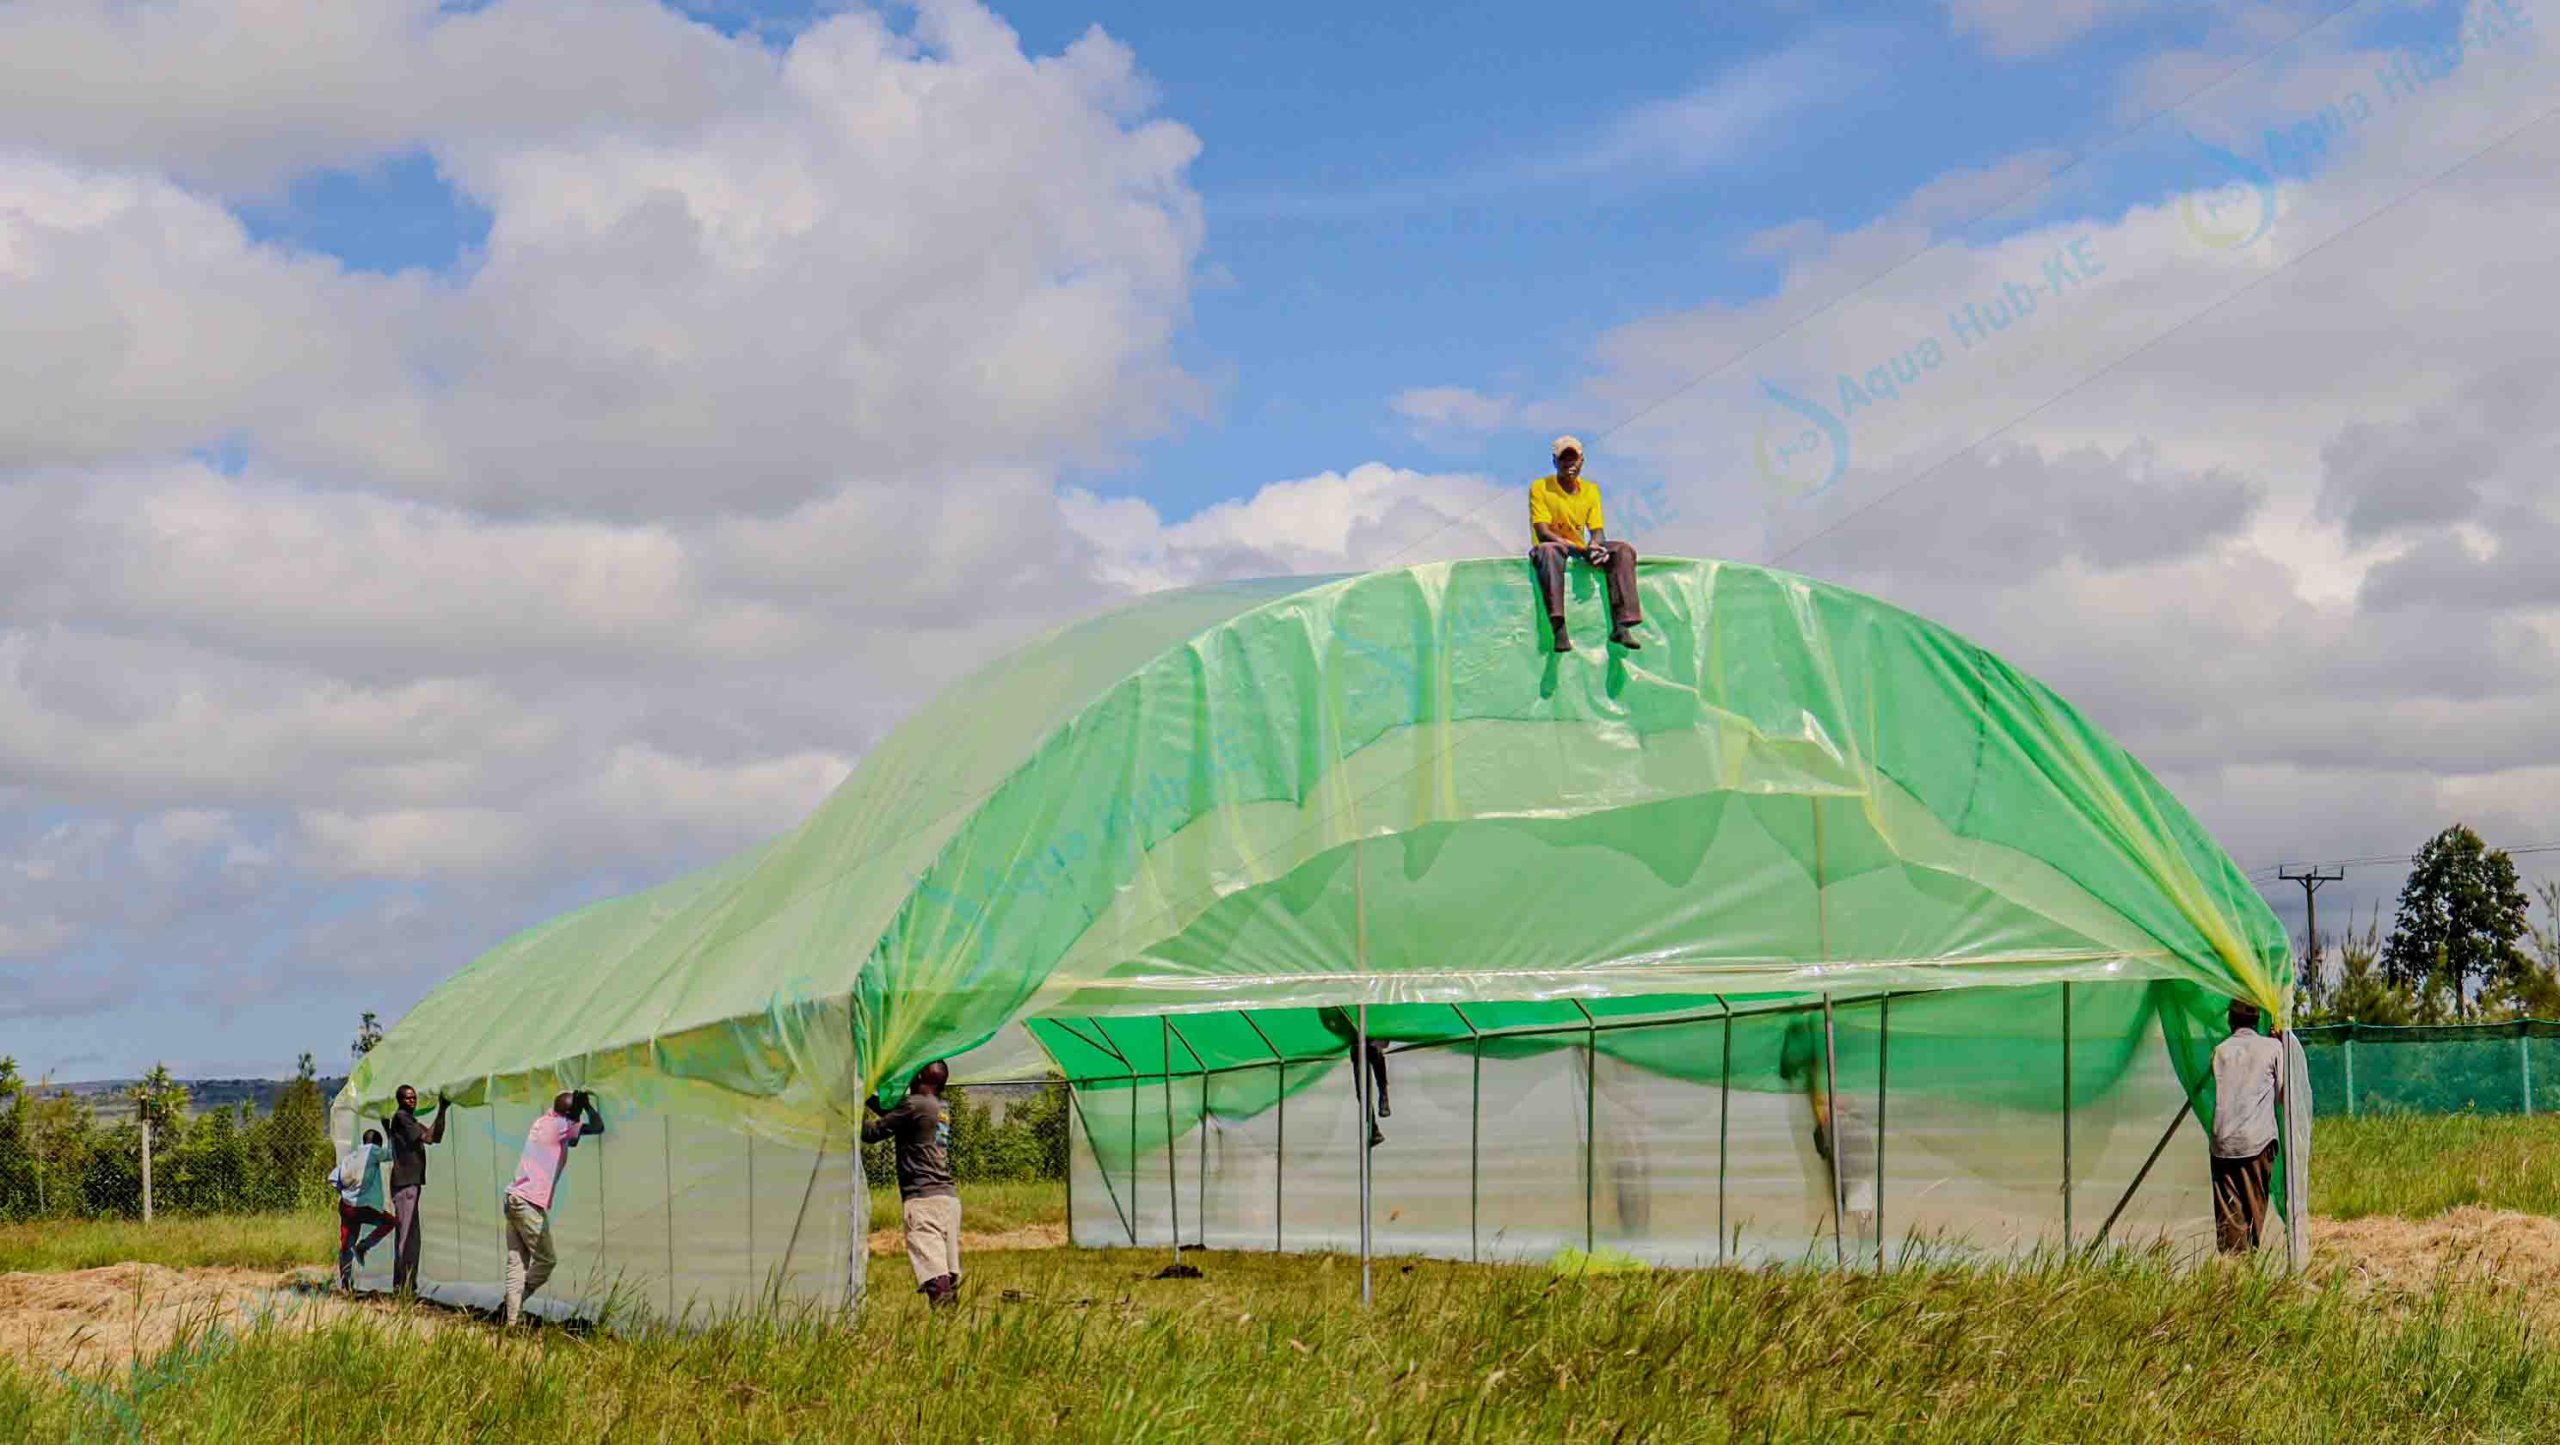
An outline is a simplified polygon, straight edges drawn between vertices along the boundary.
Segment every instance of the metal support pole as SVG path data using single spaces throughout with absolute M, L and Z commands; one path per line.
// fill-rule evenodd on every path
M 2073 1241 L 2073 1147 L 2072 1110 L 2073 1106 L 2071 1028 L 2071 985 L 2067 981 L 2061 985 L 2062 1036 L 2062 1207 L 2064 1243 L 2067 1252 Z
M 1586 1075 L 1585 1080 L 1586 1110 L 1584 1144 L 1585 1161 L 1585 1254 L 1595 1248 L 1596 1145 L 1596 1021 L 1578 1000 L 1570 1000 L 1584 1017 L 1586 1024 Z
M 1825 1096 L 1830 1112 L 1830 1143 L 1836 1268 L 1845 1273 L 1845 1193 L 1839 1159 L 1842 1152 L 1836 1062 L 1836 1033 L 1832 995 L 1827 991 L 1822 994 L 1824 1029 Z
M 666 1193 L 666 1241 L 667 1317 L 671 1322 L 676 1316 L 675 1221 L 677 1197 L 672 1178 L 673 1166 L 672 1116 L 662 1114 L 662 1159 Z M 494 1128 L 491 1132 L 493 1159 L 499 1151 Z
M 2353 1027 L 2351 1023 L 2342 1045 L 2344 1061 L 2345 1088 L 2347 1096 L 2347 1110 L 2351 1118 L 2357 1117 L 2358 1109 L 2353 1062 L 2354 1058 L 2353 1047 L 2354 1042 Z
M 1117 1218 L 1121 1219 L 1133 1246 L 1136 1241 L 1134 1218 L 1137 1202 L 1133 1196 L 1125 1208 L 1118 1192 L 1113 1189 L 1101 1160 L 1099 1148 L 1094 1142 L 1094 1134 L 1087 1107 L 1083 1104 L 1078 1091 L 1071 1082 L 1069 1086 L 1068 1105 L 1071 1115 L 1082 1129 L 1088 1145 L 1093 1149 L 1098 1177 Z M 1072 1155 L 1069 1168 L 1072 1175 Z M 1134 1135 L 1131 1149 L 1134 1154 Z M 1134 1098 L 1134 1084 L 1131 1091 Z
M 1275 1150 L 1274 1212 L 1274 1253 L 1282 1251 L 1284 1204 L 1283 1185 L 1285 1172 L 1287 1060 L 1248 1010 L 1238 1014 L 1273 1056 L 1276 1073 L 1275 1113 L 1277 1126 Z
M 153 1124 L 146 1111 L 141 1120 L 141 1197 L 142 1219 L 145 1224 L 152 1223 L 154 1210 L 153 1191 Z
M 2533 1113 L 2533 1081 L 2531 1065 L 2529 1025 L 2519 1024 L 2519 1051 L 2522 1085 L 2522 1114 L 2529 1118 Z
M 1159 1017 L 1162 1025 L 1164 1112 L 1168 1169 L 1168 1191 L 1174 1264 L 1179 1267 L 1181 1260 L 1181 1248 L 1177 1157 L 1174 1145 L 1171 1048 L 1172 1036 L 1169 1014 Z
M 1130 1106 L 1129 1141 L 1130 1202 L 1129 1217 L 1130 1244 L 1134 1249 L 1140 1243 L 1137 1225 L 1141 1204 L 1138 1139 L 1139 1113 L 1139 1084 L 1133 1061 L 1126 1061 L 1130 1071 L 1129 1102 Z
M 1284 1057 L 1276 1064 L 1278 1097 L 1276 1102 L 1277 1134 L 1275 1149 L 1274 1214 L 1274 1252 L 1279 1253 L 1285 1251 L 1285 1198 L 1287 1062 Z
M 1727 1207 L 1727 1187 L 1733 1018 L 1728 1005 L 1723 1022 L 1722 1056 L 1719 1078 L 1717 1200 L 1718 1264 L 1727 1262 L 1728 1236 Z
M 1199 1159 L 1195 1182 L 1195 1227 L 1202 1231 L 1205 1250 L 1206 1189 L 1208 1124 L 1210 1115 L 1209 1094 L 1211 1072 L 1204 1057 L 1171 1022 L 1168 1014 L 1164 1020 L 1173 1037 L 1194 1060 L 1199 1070 L 1200 1102 L 1196 1132 Z M 1170 1102 L 1171 1058 L 1167 1053 L 1167 1089 Z
M 1469 1152 L 1470 1263 L 1479 1259 L 1481 1079 L 1482 1075 L 1482 1036 L 1460 1006 L 1452 1005 L 1452 1012 L 1471 1032 L 1471 1083 Z
M 2104 1244 L 2112 1227 L 2146 1179 L 2148 1174 L 2193 1108 L 2192 1098 L 2182 1098 L 2181 1106 L 2134 1177 L 2109 1213 L 2094 1237 L 2089 1248 L 2093 1253 Z
M 1875 1202 L 1874 1221 L 1878 1272 L 1883 1273 L 1887 1267 L 1885 1216 L 1884 1212 L 1886 1143 L 1888 1123 L 1887 1108 L 1887 1090 L 1889 1063 L 1889 1017 L 1890 995 L 1879 999 L 1878 1075 L 1876 1103 L 1876 1139 L 1874 1173 Z
M 1361 1301 L 1365 1307 L 1372 1303 L 1371 1253 L 1372 1237 L 1371 1211 L 1372 1173 L 1369 1144 L 1372 1121 L 1371 1081 L 1368 1072 L 1368 1043 L 1367 1004 L 1357 1006 L 1355 1052 L 1355 1082 L 1359 1105 L 1359 1126 L 1355 1143 L 1358 1158 L 1359 1238 L 1361 1273 Z

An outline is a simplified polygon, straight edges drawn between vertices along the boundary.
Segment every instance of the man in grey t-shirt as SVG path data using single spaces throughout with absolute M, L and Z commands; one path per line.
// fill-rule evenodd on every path
M 2211 1179 L 2218 1249 L 2224 1253 L 2243 1253 L 2257 1248 L 2268 1208 L 2270 1182 L 2278 1147 L 2278 1113 L 2284 1102 L 2285 1051 L 2281 1040 L 2258 1033 L 2261 1011 L 2247 1002 L 2233 1000 L 2227 1014 L 2232 1033 L 2212 1052 L 2216 1111 L 2211 1134 Z
M 894 1139 L 895 1168 L 902 1202 L 902 1219 L 911 1263 L 923 1294 L 937 1307 L 954 1299 L 960 1278 L 961 1208 L 948 1156 L 951 1134 L 943 1092 L 948 1078 L 947 1064 L 937 1059 L 920 1070 L 902 1104 L 884 1111 L 874 1099 L 865 1102 L 875 1117 L 864 1125 L 861 1136 L 865 1144 Z

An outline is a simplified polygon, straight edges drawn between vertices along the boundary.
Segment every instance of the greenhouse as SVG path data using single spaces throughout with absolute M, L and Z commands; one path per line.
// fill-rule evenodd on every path
M 2292 984 L 2286 934 L 2242 872 L 2146 770 L 2041 685 L 1941 627 L 1843 589 L 1740 564 L 1655 558 L 1640 570 L 1644 649 L 1552 653 L 1525 565 L 1490 559 L 1162 592 L 1054 632 L 948 690 L 882 742 L 802 827 L 721 866 L 537 926 L 473 962 L 423 1000 L 360 1065 L 337 1104 L 342 1139 L 407 1083 L 456 1105 L 425 1199 L 430 1292 L 485 1300 L 500 1277 L 499 1195 L 528 1121 L 557 1088 L 593 1089 L 614 1123 L 599 1148 L 574 1151 L 556 1210 L 555 1310 L 621 1301 L 675 1314 L 779 1300 L 848 1306 L 859 1294 L 866 1213 L 855 1133 L 862 1099 L 947 1056 L 960 1080 L 1045 1076 L 1071 1090 L 1071 1232 L 1076 1245 L 1316 1250 L 1520 1261 L 1580 1248 L 1676 1265 L 1737 1261 L 1879 1268 L 1919 1252 L 1997 1258 L 2045 1247 L 2210 1238 L 2202 1128 L 2225 1000 L 2245 997 L 2281 1018 Z M 1602 603 L 1583 574 L 1576 626 L 1597 637 Z

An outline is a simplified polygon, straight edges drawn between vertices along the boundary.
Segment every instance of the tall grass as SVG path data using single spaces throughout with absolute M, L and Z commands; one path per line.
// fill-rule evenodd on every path
M 970 1234 L 1006 1232 L 1037 1225 L 1065 1226 L 1067 1219 L 1067 1200 L 1062 1180 L 962 1184 L 963 1230 Z M 895 1186 L 873 1187 L 870 1198 L 870 1227 L 875 1230 L 901 1227 L 901 1203 Z
M 2345 1219 L 2377 1215 L 2423 1218 L 2468 1205 L 2560 1216 L 2560 1117 L 2387 1115 L 2318 1120 L 2313 1144 L 2311 1205 L 2315 1214 Z
M 335 1258 L 337 1221 L 334 1211 L 313 1210 L 264 1215 L 159 1219 L 146 1226 L 138 1221 L 53 1221 L 0 1224 L 0 1272 L 80 1270 L 131 1261 L 185 1268 L 224 1267 L 284 1270 L 298 1265 L 331 1263 Z
M 184 1354 L 185 1370 L 122 1403 L 0 1371 L 0 1438 L 59 1439 L 87 1429 L 170 1441 L 584 1439 L 1219 1440 L 1469 1437 L 1577 1441 L 1629 1439 L 2520 1439 L 2547 1431 L 2560 1362 L 2516 1317 L 2457 1294 L 2387 1310 L 2238 1267 L 2179 1272 L 2151 1259 L 1994 1272 L 1936 1268 L 1845 1280 L 1818 1272 L 1733 1270 L 1566 1279 L 1537 1270 L 1385 1265 L 1374 1310 L 1356 1304 L 1356 1265 L 1336 1258 L 1204 1255 L 1205 1281 L 1155 1281 L 1156 1254 L 1050 1251 L 975 1258 L 963 1309 L 935 1318 L 903 1290 L 903 1266 L 882 1260 L 872 1307 L 847 1331 L 788 1321 L 614 1337 L 547 1329 L 516 1337 L 456 1321 L 422 1345 L 350 1323 L 310 1335 L 269 1328 Z

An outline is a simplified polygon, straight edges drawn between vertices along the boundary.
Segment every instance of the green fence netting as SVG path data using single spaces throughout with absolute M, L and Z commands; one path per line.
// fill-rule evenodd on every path
M 2560 1112 L 2560 1021 L 2517 1020 L 2473 1025 L 2395 1026 L 2352 1024 L 2307 1028 L 2297 1031 L 2306 1049 L 2318 1114 L 2353 1116 L 2376 1113 L 2432 1113 L 2535 1114 Z

